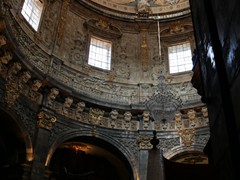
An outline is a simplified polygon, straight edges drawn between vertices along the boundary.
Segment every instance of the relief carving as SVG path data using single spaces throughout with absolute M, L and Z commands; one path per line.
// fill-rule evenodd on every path
M 85 49 L 84 50 L 86 38 L 83 36 L 81 32 L 77 31 L 76 33 L 76 37 L 74 41 L 74 47 L 71 49 L 70 54 L 69 60 L 70 58 L 70 63 L 80 65 L 80 66 L 84 65 Z
M 58 13 L 60 6 L 60 2 L 58 1 L 54 1 L 56 2 L 48 2 L 46 8 L 45 13 L 43 17 L 44 17 L 41 30 L 40 32 L 44 43 L 49 47 L 52 45 L 53 45 L 53 39 L 55 36 L 56 26 L 58 18 Z
M 129 129 L 131 125 L 130 123 L 132 116 L 131 112 L 128 111 L 124 113 L 125 127 L 127 129 Z
M 37 92 L 42 85 L 42 82 L 39 80 L 34 80 L 33 84 L 31 89 L 33 90 L 31 91 Z
M 6 37 L 4 35 L 0 35 L 0 48 L 5 45 L 6 45 L 6 41 L 7 41 Z
M 60 20 L 57 33 L 57 45 L 60 46 L 62 42 L 64 32 L 65 28 L 66 18 L 67 20 L 68 11 L 71 1 L 72 0 L 64 0 L 63 3 L 60 16 L 61 16 L 60 19 Z
M 73 99 L 69 97 L 65 98 L 65 101 L 62 108 L 63 112 L 64 115 L 68 115 L 68 109 L 69 111 L 71 104 L 72 106 L 73 100 Z
M 12 105 L 12 109 L 15 113 L 16 111 L 17 117 L 18 117 L 20 121 L 22 121 L 27 131 L 31 138 L 35 137 L 34 136 L 34 134 L 36 127 L 36 122 L 37 114 L 29 108 L 29 104 L 24 104 L 17 102 L 13 107 Z
M 53 104 L 56 98 L 59 93 L 59 90 L 56 88 L 52 88 L 50 91 L 50 92 L 47 97 L 47 105 L 51 107 L 52 105 L 53 107 Z
M 85 103 L 83 102 L 79 102 L 77 103 L 76 112 L 76 117 L 79 121 L 81 119 L 81 115 L 84 110 L 85 106 Z
M 41 128 L 48 130 L 51 130 L 53 126 L 56 122 L 56 120 L 57 120 L 55 116 L 54 116 L 48 112 L 44 112 L 42 110 L 39 114 L 38 112 L 38 127 Z
M 152 145 L 150 142 L 152 138 L 152 136 L 146 136 L 148 135 L 144 136 L 143 135 L 138 137 L 137 137 L 136 141 L 139 147 L 139 149 L 152 149 L 153 146 Z
M 113 110 L 110 112 L 111 126 L 113 129 L 116 125 L 116 121 L 118 118 L 119 114 L 117 110 Z
M 95 125 L 99 125 L 101 122 L 103 118 L 104 112 L 105 111 L 95 108 L 97 109 L 93 108 L 90 108 L 89 113 L 89 119 L 91 123 L 91 124 Z
M 10 107 L 15 104 L 16 101 L 19 96 L 23 91 L 25 89 L 25 85 L 31 77 L 31 76 L 30 72 L 26 71 L 19 77 L 16 76 L 17 74 L 21 69 L 21 64 L 19 63 L 15 63 L 9 68 L 8 73 L 8 75 L 6 79 L 7 79 L 5 97 L 5 101 L 9 107 Z
M 195 129 L 182 129 L 184 130 L 179 130 L 179 131 L 178 133 L 181 139 L 182 144 L 186 145 L 184 146 L 189 146 L 193 144 L 194 140 L 195 133 Z
M 136 0 L 137 2 L 137 10 L 138 14 L 143 16 L 145 15 L 147 16 L 151 11 L 150 7 L 150 5 L 151 7 L 150 2 L 155 2 L 152 0 Z
M 176 4 L 181 0 L 165 0 L 166 2 L 172 5 L 175 4 Z
M 181 21 L 177 21 L 175 22 L 169 27 L 170 31 L 170 34 L 174 34 L 184 32 L 185 28 L 184 30 L 184 25 Z
M 150 112 L 146 111 L 144 111 L 142 115 L 143 123 L 143 127 L 144 129 L 148 129 L 149 125 L 150 117 Z
M 141 57 L 143 72 L 147 72 L 148 70 L 148 47 L 146 30 L 143 30 L 141 38 L 141 47 L 140 54 L 141 52 Z
M 121 45 L 116 49 L 118 50 L 116 58 L 116 63 L 115 61 L 113 71 L 115 71 L 115 76 L 117 77 L 126 79 L 130 79 L 130 67 L 127 61 L 128 56 L 127 55 L 127 46 L 125 45 Z

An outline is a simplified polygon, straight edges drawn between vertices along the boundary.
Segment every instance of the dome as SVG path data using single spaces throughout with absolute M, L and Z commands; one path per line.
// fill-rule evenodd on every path
M 131 20 L 138 18 L 144 19 L 149 18 L 157 19 L 166 20 L 173 18 L 180 17 L 190 13 L 189 6 L 189 1 L 185 0 L 137 0 L 133 1 L 129 0 L 121 0 L 123 1 L 111 0 L 108 1 L 104 0 L 79 0 L 78 2 L 88 6 L 96 10 L 100 11 L 113 17 L 117 17 Z
M 24 1 L 5 1 L 1 6 L 2 11 L 1 16 L 0 32 L 1 62 L 0 66 L 1 82 L 1 105 L 3 110 L 13 115 L 12 119 L 19 123 L 26 135 L 28 144 L 27 149 L 29 162 L 40 160 L 41 166 L 56 173 L 60 171 L 66 175 L 74 176 L 74 172 L 79 172 L 65 157 L 61 157 L 61 153 L 71 157 L 71 163 L 82 163 L 73 158 L 79 157 L 98 159 L 98 164 L 103 165 L 99 162 L 101 158 L 95 157 L 95 153 L 99 150 L 98 156 L 103 156 L 105 164 L 120 175 L 122 169 L 127 174 L 120 179 L 126 178 L 137 180 L 145 174 L 147 169 L 140 171 L 145 151 L 151 149 L 152 130 L 157 132 L 157 137 L 160 141 L 158 148 L 162 149 L 164 157 L 169 160 L 181 153 L 188 152 L 196 154 L 201 154 L 209 138 L 208 115 L 206 107 L 198 93 L 191 83 L 193 63 L 192 58 L 195 47 L 195 41 L 188 0 L 140 0 L 136 1 L 126 0 L 26 0 Z M 89 155 L 82 153 L 87 146 L 93 149 Z M 44 148 L 43 159 L 37 159 L 34 153 L 41 153 Z M 64 161 L 63 166 L 58 163 L 60 156 Z M 69 169 L 62 170 L 63 167 L 69 165 Z M 114 157 L 111 161 L 105 160 L 109 157 Z M 41 144 L 33 147 L 31 143 Z M 117 165 L 113 169 L 111 163 Z M 103 168 L 104 173 L 108 171 Z M 99 169 L 94 171 L 100 173 Z

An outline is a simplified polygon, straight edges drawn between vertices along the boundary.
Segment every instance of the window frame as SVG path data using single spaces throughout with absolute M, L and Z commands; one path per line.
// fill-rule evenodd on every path
M 21 11 L 20 9 L 20 13 L 23 18 L 27 23 L 29 27 L 30 27 L 36 32 L 38 31 L 41 24 L 41 22 L 44 10 L 44 0 L 24 0 L 22 6 Z M 24 10 L 24 6 L 26 1 L 28 1 L 28 3 L 36 3 L 36 1 L 39 1 L 39 3 L 42 3 L 41 9 L 37 8 L 36 7 L 32 6 L 33 8 L 29 11 L 31 11 L 28 15 L 25 8 Z M 35 15 L 39 15 L 39 19 L 36 21 L 33 20 L 38 16 Z M 38 14 L 36 14 L 36 8 L 38 12 L 39 11 L 41 12 Z M 27 5 L 26 5 L 27 7 L 29 6 Z M 30 13 L 30 17 L 29 15 Z M 35 11 L 34 9 L 35 8 Z
M 170 75 L 174 75 L 185 74 L 191 72 L 193 67 L 192 60 L 192 45 L 190 41 L 181 41 L 183 42 L 179 42 L 172 44 L 168 45 L 167 50 L 168 66 L 169 73 Z M 176 67 L 178 68 L 178 72 L 172 72 L 170 71 L 171 67 L 174 67 L 170 65 L 170 61 L 171 61 L 170 59 L 169 48 L 180 45 L 184 45 L 185 44 L 189 44 L 190 51 L 191 53 L 190 57 L 190 61 L 192 66 L 191 69 L 182 71 L 179 71 L 179 62 Z M 187 63 L 188 64 L 184 64 L 184 68 L 185 66 L 185 65 L 189 64 Z
M 110 40 L 109 39 L 100 37 L 95 35 L 91 35 L 89 36 L 89 40 L 88 53 L 87 64 L 93 68 L 95 68 L 99 70 L 106 71 L 111 71 L 112 63 L 112 56 L 113 46 L 113 42 Z M 92 38 L 103 42 L 104 43 L 109 43 L 110 45 L 110 50 L 109 61 L 107 62 L 100 61 L 101 63 L 105 63 L 106 65 L 109 64 L 109 68 L 105 68 L 91 64 L 89 62 L 91 50 L 91 44 Z

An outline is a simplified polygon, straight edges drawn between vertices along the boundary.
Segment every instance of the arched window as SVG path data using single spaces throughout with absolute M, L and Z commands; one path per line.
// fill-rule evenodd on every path
M 25 0 L 23 6 L 21 13 L 28 22 L 33 28 L 36 32 L 37 31 L 39 24 L 43 8 L 43 1 L 41 0 Z
M 88 64 L 92 66 L 94 66 L 102 69 L 109 70 L 110 70 L 111 62 L 111 52 L 112 44 L 111 42 L 100 38 L 94 37 L 92 36 L 91 38 L 89 52 Z
M 192 64 L 192 59 L 191 47 L 189 42 L 187 42 L 185 43 L 176 45 L 169 47 L 168 48 L 169 66 L 169 68 L 170 74 L 183 72 L 192 70 L 193 65 Z

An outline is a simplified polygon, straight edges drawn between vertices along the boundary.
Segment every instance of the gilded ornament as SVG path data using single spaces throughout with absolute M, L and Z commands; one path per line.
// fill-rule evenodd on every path
M 41 111 L 38 115 L 38 126 L 39 128 L 43 128 L 47 130 L 51 130 L 54 124 L 55 124 L 57 119 L 56 118 L 56 117 L 51 115 L 50 113 Z

